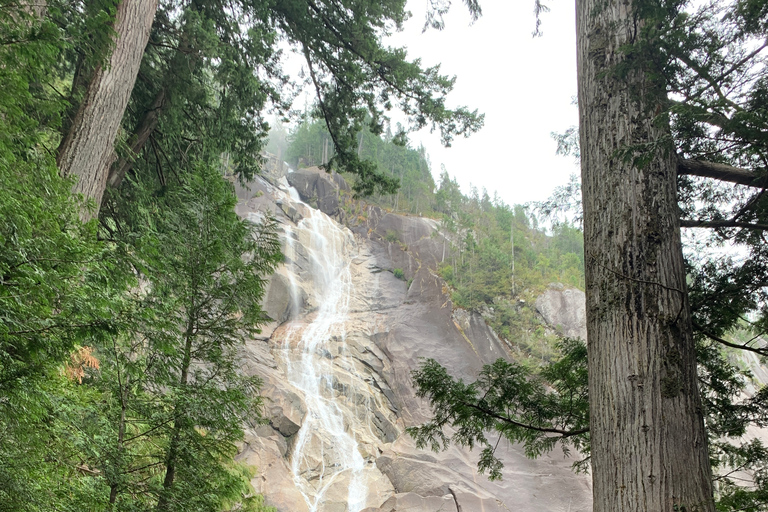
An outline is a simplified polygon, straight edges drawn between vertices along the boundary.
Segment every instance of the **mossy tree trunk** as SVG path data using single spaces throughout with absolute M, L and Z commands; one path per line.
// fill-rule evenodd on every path
M 714 506 L 706 436 L 696 376 L 696 364 L 681 245 L 678 207 L 676 197 L 676 159 L 667 120 L 655 119 L 665 100 L 664 86 L 636 62 L 630 62 L 622 49 L 639 40 L 645 23 L 638 11 L 641 0 L 577 0 L 579 97 L 586 284 L 594 512 L 664 512 L 676 510 L 711 512 Z

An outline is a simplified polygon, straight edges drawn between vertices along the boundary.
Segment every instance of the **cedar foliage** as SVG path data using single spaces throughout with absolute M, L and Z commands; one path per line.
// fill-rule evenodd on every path
M 761 441 L 745 436 L 752 427 L 766 427 L 765 387 L 749 391 L 755 383 L 746 363 L 750 352 L 765 357 L 766 322 L 765 181 L 766 174 L 764 97 L 766 84 L 765 49 L 766 10 L 761 2 L 711 2 L 703 5 L 675 2 L 636 2 L 639 16 L 648 21 L 632 45 L 626 45 L 624 64 L 612 70 L 617 79 L 640 70 L 667 90 L 667 103 L 653 114 L 655 123 L 671 123 L 671 137 L 646 146 L 625 148 L 618 157 L 634 163 L 640 170 L 653 152 L 675 151 L 678 156 L 678 196 L 683 228 L 708 228 L 685 232 L 689 293 L 695 333 L 700 388 L 708 436 L 718 510 L 764 510 L 768 507 L 767 452 Z M 452 439 L 464 445 L 474 442 L 491 449 L 485 438 L 490 430 L 514 440 L 525 441 L 520 435 L 508 435 L 510 423 L 537 413 L 546 428 L 558 428 L 557 408 L 545 412 L 520 401 L 527 395 L 521 381 L 501 380 L 499 385 L 511 382 L 508 400 L 491 411 L 498 416 L 470 413 L 485 429 Z M 421 445 L 445 441 L 436 430 L 440 426 L 469 424 L 463 416 L 467 405 L 449 397 L 434 409 L 434 420 L 411 431 Z M 435 384 L 445 376 L 436 372 L 429 360 L 413 376 L 421 394 L 438 405 Z M 557 437 L 567 444 L 582 436 L 579 448 L 586 457 L 589 453 L 588 433 L 566 424 L 562 433 L 551 432 L 548 442 Z M 573 204 L 573 194 L 578 192 L 578 183 L 572 182 L 543 206 L 546 211 L 557 213 L 564 203 Z M 576 149 L 572 131 L 558 138 L 563 152 Z M 501 476 L 497 459 L 482 458 L 483 467 L 496 477 Z M 552 400 L 565 399 L 556 385 L 560 374 L 550 376 Z M 448 378 L 443 388 L 456 391 L 467 385 Z M 527 378 L 536 381 L 542 374 L 533 371 Z M 723 248 L 738 246 L 739 256 Z M 483 378 L 469 387 L 481 387 Z M 515 375 L 510 369 L 505 375 L 510 379 Z M 468 401 L 477 406 L 474 396 Z
M 407 14 L 402 1 L 355 0 L 340 10 L 335 2 L 305 0 L 270 2 L 202 0 L 160 1 L 126 112 L 107 112 L 122 120 L 112 166 L 94 180 L 110 185 L 98 206 L 71 195 L 73 180 L 60 178 L 56 164 L 57 148 L 76 126 L 75 117 L 97 69 L 108 62 L 116 48 L 115 0 L 49 0 L 44 3 L 0 1 L 0 235 L 0 510 L 27 511 L 72 510 L 269 510 L 249 486 L 251 470 L 232 461 L 244 424 L 260 421 L 258 381 L 244 377 L 235 365 L 237 350 L 265 318 L 259 308 L 264 280 L 281 256 L 271 221 L 255 227 L 235 217 L 231 173 L 245 181 L 257 173 L 268 127 L 263 115 L 269 109 L 288 115 L 297 85 L 282 72 L 282 43 L 305 54 L 322 113 L 340 154 L 330 164 L 358 174 L 360 192 L 393 188 L 372 163 L 359 159 L 348 137 L 366 123 L 376 131 L 395 104 L 406 111 L 414 128 L 430 125 L 440 130 L 447 144 L 455 135 L 467 135 L 481 127 L 483 117 L 464 108 L 448 109 L 444 102 L 454 80 L 406 59 L 405 51 L 383 45 L 384 34 L 400 28 Z M 83 224 L 83 209 L 95 208 L 100 217 Z M 476 2 L 466 1 L 472 13 L 480 12 Z

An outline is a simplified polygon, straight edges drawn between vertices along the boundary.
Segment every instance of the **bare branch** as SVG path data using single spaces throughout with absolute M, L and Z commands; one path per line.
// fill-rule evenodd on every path
M 685 219 L 681 219 L 680 223 L 681 227 L 694 228 L 739 228 L 763 231 L 768 230 L 768 224 L 755 224 L 730 220 L 705 220 Z
M 678 164 L 678 174 L 689 175 L 711 178 L 732 183 L 753 187 L 763 188 L 766 183 L 766 176 L 759 176 L 750 170 L 717 163 L 691 159 L 679 159 Z

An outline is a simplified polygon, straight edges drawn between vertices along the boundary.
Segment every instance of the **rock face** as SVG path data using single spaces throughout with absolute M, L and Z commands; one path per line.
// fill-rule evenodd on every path
M 478 314 L 453 309 L 447 290 L 435 270 L 443 255 L 444 243 L 435 220 L 396 215 L 370 207 L 350 231 L 298 200 L 283 180 L 270 183 L 258 181 L 239 191 L 238 213 L 255 221 L 270 212 L 280 223 L 286 260 L 271 281 L 263 306 L 274 321 L 263 329 L 262 335 L 248 344 L 242 356 L 244 371 L 262 377 L 266 424 L 250 426 L 238 458 L 257 468 L 253 487 L 281 512 L 363 512 L 504 511 L 508 510 L 582 512 L 591 510 L 590 479 L 570 472 L 571 462 L 558 449 L 536 461 L 526 458 L 521 448 L 502 441 L 497 450 L 505 464 L 503 482 L 492 482 L 476 471 L 478 453 L 453 447 L 439 454 L 417 449 L 404 429 L 429 418 L 429 406 L 415 396 L 410 375 L 424 356 L 436 359 L 455 375 L 472 380 L 483 365 L 507 355 L 507 349 Z M 341 178 L 311 170 L 288 173 L 288 178 L 302 198 L 339 218 Z M 395 277 L 393 269 L 402 269 L 405 279 Z
M 287 174 L 288 183 L 297 190 L 303 200 L 314 207 L 332 217 L 337 217 L 339 213 L 339 195 L 342 190 L 346 195 L 351 195 L 351 189 L 340 175 L 335 173 L 329 174 L 317 167 L 312 167 Z
M 587 340 L 586 323 L 585 293 L 576 289 L 566 289 L 561 285 L 553 285 L 536 300 L 536 309 L 548 324 L 556 329 L 564 336 Z

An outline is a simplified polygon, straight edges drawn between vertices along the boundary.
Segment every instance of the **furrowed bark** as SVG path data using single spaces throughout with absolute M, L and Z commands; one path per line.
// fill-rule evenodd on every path
M 114 160 L 114 144 L 122 118 L 134 85 L 157 6 L 157 0 L 123 0 L 118 4 L 114 27 L 117 38 L 107 66 L 100 66 L 94 73 L 70 128 L 59 147 L 57 162 L 62 176 L 75 176 L 77 180 L 73 187 L 73 193 L 82 195 L 87 199 L 92 199 L 97 206 L 93 215 L 97 214 L 107 182 L 109 168 Z M 83 217 L 88 218 L 92 214 L 83 212 Z
M 622 156 L 629 147 L 655 147 L 650 143 L 667 138 L 669 128 L 653 122 L 655 110 L 665 101 L 663 84 L 653 83 L 642 69 L 632 69 L 617 77 L 614 68 L 627 57 L 622 48 L 638 39 L 643 23 L 635 9 L 638 0 L 577 0 L 579 98 L 589 364 L 591 455 L 595 512 L 670 512 L 674 510 L 714 512 L 714 504 L 706 436 L 696 376 L 696 365 L 690 313 L 685 280 L 676 197 L 677 159 L 671 146 L 639 159 Z

